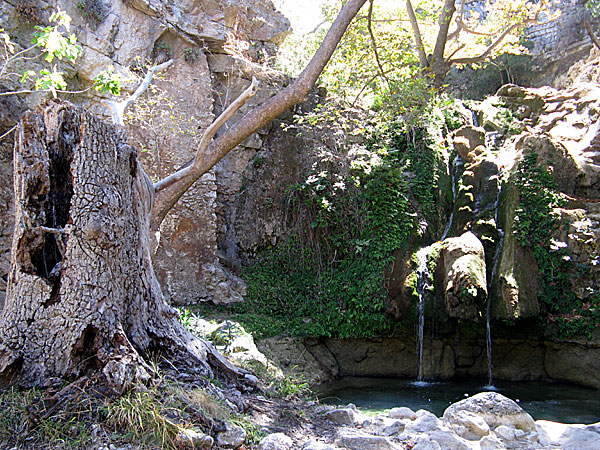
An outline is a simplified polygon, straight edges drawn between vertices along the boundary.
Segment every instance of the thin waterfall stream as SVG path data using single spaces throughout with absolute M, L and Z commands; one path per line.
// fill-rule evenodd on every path
M 493 259 L 492 268 L 488 282 L 488 296 L 486 310 L 486 344 L 488 364 L 488 388 L 493 388 L 493 381 L 492 372 L 493 368 L 492 357 L 492 345 L 491 328 L 490 324 L 491 320 L 491 308 L 492 290 L 493 282 L 496 276 L 499 264 L 505 237 L 504 231 L 498 226 L 498 209 L 502 190 L 502 186 L 499 173 L 498 178 L 499 187 L 498 188 L 498 193 L 495 205 L 495 221 L 499 237 L 497 247 Z
M 463 164 L 463 162 L 459 155 L 457 155 L 452 162 L 449 169 L 451 176 L 452 193 L 453 197 L 452 204 L 452 210 L 450 216 L 440 240 L 446 239 L 451 228 L 454 218 L 454 205 L 456 201 L 457 193 L 456 178 L 457 180 L 457 172 L 461 171 Z
M 417 282 L 418 304 L 417 312 L 418 316 L 417 343 L 417 383 L 423 383 L 424 379 L 423 370 L 423 350 L 426 296 L 430 289 L 430 276 L 428 264 L 429 256 L 432 250 L 432 245 L 421 249 L 416 253 L 417 263 Z

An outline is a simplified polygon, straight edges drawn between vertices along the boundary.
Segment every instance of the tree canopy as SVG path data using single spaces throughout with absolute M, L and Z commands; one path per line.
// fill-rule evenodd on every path
M 321 78 L 321 82 L 335 96 L 353 106 L 377 106 L 388 100 L 399 106 L 400 112 L 407 112 L 426 95 L 431 87 L 441 87 L 451 65 L 481 64 L 503 53 L 525 53 L 523 29 L 529 25 L 550 22 L 560 15 L 560 10 L 549 1 L 545 0 L 539 2 L 502 0 L 484 3 L 467 0 L 447 0 L 443 3 L 430 0 L 413 1 L 407 0 L 402 8 L 388 2 L 370 1 L 353 22 Z M 323 26 L 308 35 L 293 37 L 286 45 L 282 67 L 293 75 L 317 46 L 328 27 Z M 323 0 L 323 13 L 327 21 L 331 20 L 341 0 Z

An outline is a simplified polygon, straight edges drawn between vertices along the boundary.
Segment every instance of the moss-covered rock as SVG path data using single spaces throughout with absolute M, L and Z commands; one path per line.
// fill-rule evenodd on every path
M 504 230 L 503 242 L 495 280 L 491 280 L 492 286 L 492 300 L 491 309 L 492 317 L 499 319 L 517 319 L 536 316 L 539 312 L 539 303 L 537 299 L 539 288 L 538 266 L 531 250 L 521 246 L 515 237 L 514 221 L 519 202 L 519 195 L 517 187 L 510 183 L 505 186 L 501 195 L 501 208 L 499 212 L 499 220 Z
M 450 238 L 444 241 L 440 254 L 444 272 L 444 302 L 448 316 L 455 318 L 474 320 L 481 316 L 487 295 L 486 268 L 484 250 L 481 241 L 470 231 L 458 237 Z

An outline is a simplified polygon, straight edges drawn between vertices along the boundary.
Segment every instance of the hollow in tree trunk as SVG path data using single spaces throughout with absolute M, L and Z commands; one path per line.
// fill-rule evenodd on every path
M 52 101 L 23 116 L 17 133 L 14 162 L 16 224 L 12 245 L 12 255 L 6 302 L 0 318 L 0 377 L 5 383 L 17 379 L 24 384 L 42 384 L 52 377 L 73 378 L 92 373 L 101 375 L 109 386 L 122 393 L 136 380 L 148 377 L 148 367 L 141 356 L 158 350 L 174 364 L 185 364 L 205 376 L 217 369 L 235 377 L 245 377 L 248 373 L 231 365 L 206 342 L 192 335 L 178 322 L 176 311 L 166 304 L 152 268 L 149 244 L 149 228 L 154 192 L 151 182 L 138 163 L 135 149 L 127 144 L 124 132 L 107 125 L 84 110 L 67 103 Z

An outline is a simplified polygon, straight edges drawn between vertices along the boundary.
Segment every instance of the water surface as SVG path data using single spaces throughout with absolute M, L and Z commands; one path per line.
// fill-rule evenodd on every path
M 593 423 L 600 422 L 600 390 L 561 384 L 553 384 L 537 382 L 522 382 L 500 381 L 495 382 L 493 387 L 487 386 L 484 380 L 474 380 L 439 382 L 416 382 L 409 380 L 374 378 L 348 377 L 343 379 L 319 386 L 316 390 L 321 401 L 327 404 L 344 405 L 352 402 L 367 414 L 376 414 L 398 406 L 406 406 L 414 410 L 423 409 L 428 410 L 440 417 L 449 405 L 480 392 L 494 390 L 514 400 L 536 420 L 548 420 L 566 423 Z

